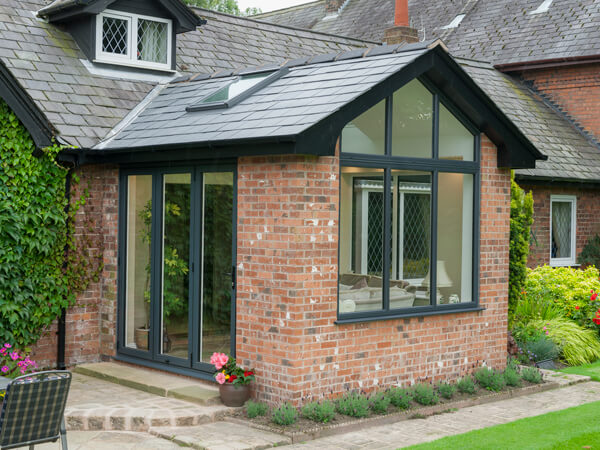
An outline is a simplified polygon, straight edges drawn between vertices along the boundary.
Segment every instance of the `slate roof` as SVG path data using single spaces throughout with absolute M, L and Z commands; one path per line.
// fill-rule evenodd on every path
M 466 71 L 541 152 L 548 156 L 548 161 L 536 161 L 536 169 L 516 169 L 517 176 L 523 178 L 538 178 L 586 181 L 597 181 L 600 170 L 600 150 L 573 126 L 526 87 L 513 78 L 498 71 L 486 63 L 459 59 L 458 61 Z
M 132 110 L 141 102 L 157 83 L 116 78 L 90 73 L 82 61 L 87 60 L 71 36 L 58 28 L 35 18 L 35 12 L 50 2 L 43 0 L 0 0 L 0 63 L 5 65 L 53 126 L 58 130 L 61 139 L 68 144 L 89 149 L 102 139 Z M 263 64 L 290 58 L 352 49 L 366 44 L 359 41 L 269 24 L 262 24 L 256 21 L 197 9 L 197 13 L 208 19 L 208 24 L 195 31 L 178 36 L 178 68 L 180 72 L 200 72 L 211 73 L 217 70 Z
M 593 0 L 554 0 L 546 13 L 530 14 L 540 6 L 543 0 L 409 0 L 409 11 L 412 26 L 418 29 L 422 39 L 441 38 L 455 56 L 487 61 L 496 64 L 522 63 L 548 59 L 580 57 L 600 54 L 600 2 Z M 349 0 L 338 17 L 332 20 L 322 20 L 326 15 L 323 7 L 320 19 L 310 29 L 368 40 L 382 41 L 385 29 L 393 25 L 394 9 L 394 0 Z M 314 1 L 303 7 L 291 8 L 255 16 L 275 23 L 284 24 L 301 24 L 306 13 L 314 21 L 317 5 Z M 443 29 L 460 13 L 467 13 L 465 17 L 457 28 Z
M 427 46 L 416 50 L 365 58 L 342 59 L 292 67 L 288 73 L 248 98 L 230 108 L 190 112 L 185 109 L 232 81 L 236 77 L 218 77 L 211 79 L 174 83 L 165 88 L 128 126 L 102 148 L 130 148 L 209 143 L 260 138 L 290 137 L 301 133 L 351 101 L 428 51 Z

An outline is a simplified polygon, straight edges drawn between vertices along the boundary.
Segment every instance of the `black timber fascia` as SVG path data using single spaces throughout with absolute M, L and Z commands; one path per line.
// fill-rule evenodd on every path
M 53 142 L 53 137 L 57 134 L 48 120 L 35 104 L 31 98 L 19 84 L 9 71 L 4 64 L 0 61 L 0 96 L 8 105 L 28 131 L 32 138 L 37 148 L 40 149 L 50 146 Z
M 117 0 L 78 0 L 76 3 L 54 10 L 43 11 L 43 16 L 47 18 L 50 22 L 60 22 L 67 21 L 77 16 L 84 15 L 92 15 L 99 14 Z M 176 33 L 180 33 L 192 31 L 198 26 L 205 24 L 206 20 L 197 16 L 194 11 L 180 0 L 155 0 L 159 3 L 172 15 L 176 22 Z

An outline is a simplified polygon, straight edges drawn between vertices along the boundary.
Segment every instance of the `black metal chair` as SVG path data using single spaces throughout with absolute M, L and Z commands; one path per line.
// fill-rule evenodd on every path
M 29 445 L 30 450 L 37 444 L 48 442 L 56 442 L 60 437 L 63 450 L 67 450 L 66 431 L 64 421 L 64 412 L 71 381 L 71 373 L 67 371 L 47 371 L 21 376 L 11 381 L 7 386 L 0 416 L 0 449 L 10 449 Z

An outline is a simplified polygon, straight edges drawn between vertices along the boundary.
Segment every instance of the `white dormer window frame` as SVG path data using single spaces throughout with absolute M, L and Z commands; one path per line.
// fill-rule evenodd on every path
M 577 222 L 577 201 L 576 196 L 570 195 L 551 195 L 550 204 L 550 266 L 556 266 L 556 267 L 576 265 L 576 244 Z M 560 256 L 553 254 L 559 249 L 555 249 L 556 244 L 554 240 L 556 233 L 565 232 L 562 230 L 554 229 L 561 226 L 568 226 L 569 237 L 568 244 L 568 255 L 563 254 Z M 556 225 L 553 220 L 553 211 L 557 203 L 568 204 L 570 209 L 568 221 Z M 566 241 L 561 244 L 567 244 Z
M 112 10 L 106 10 L 96 16 L 96 56 L 94 62 L 104 63 L 116 65 L 172 72 L 172 33 L 173 27 L 172 20 L 161 18 Z M 166 24 L 167 28 L 166 39 L 166 63 L 142 60 L 138 58 L 138 32 L 140 20 Z M 122 54 L 104 51 L 103 47 L 104 33 L 104 22 L 105 18 L 125 21 L 127 25 L 127 32 L 126 53 Z

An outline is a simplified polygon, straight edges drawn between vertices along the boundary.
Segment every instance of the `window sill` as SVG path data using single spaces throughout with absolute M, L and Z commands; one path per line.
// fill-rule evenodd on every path
M 334 323 L 339 325 L 390 320 L 417 317 L 422 317 L 438 315 L 455 314 L 469 312 L 477 312 L 486 310 L 485 307 L 475 305 L 471 307 L 451 308 L 440 308 L 435 310 L 419 311 L 404 311 L 395 313 L 393 312 L 381 312 L 376 315 L 356 317 L 345 317 L 339 318 Z
M 578 264 L 574 262 L 576 261 L 550 261 L 550 266 L 553 267 L 580 267 L 581 265 L 582 264 Z
M 135 63 L 130 60 L 124 61 L 108 59 L 99 59 L 97 58 L 92 61 L 95 64 L 104 64 L 125 67 L 136 69 L 150 70 L 155 71 L 173 74 L 177 73 L 177 71 L 172 69 L 166 65 L 158 65 L 139 63 Z

